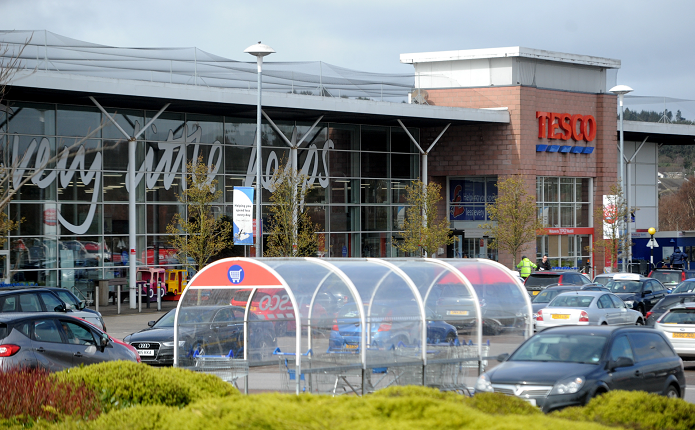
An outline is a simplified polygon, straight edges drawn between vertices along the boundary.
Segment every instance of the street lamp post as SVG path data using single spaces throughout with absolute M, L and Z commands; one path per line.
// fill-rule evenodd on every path
M 257 189 L 256 206 L 256 257 L 262 257 L 262 232 L 261 228 L 262 216 L 261 204 L 262 196 L 261 173 L 261 104 L 262 82 L 262 67 L 263 57 L 275 52 L 272 48 L 260 42 L 247 48 L 244 52 L 256 56 L 257 60 L 258 79 L 257 84 L 258 91 L 257 102 L 257 116 L 256 139 L 256 185 Z
M 654 235 L 656 231 L 655 228 L 651 227 L 648 229 L 648 233 L 649 233 L 651 237 L 650 238 L 650 273 L 652 269 L 653 271 L 653 257 L 654 239 Z
M 627 237 L 628 249 L 627 255 L 623 255 L 623 272 L 627 272 L 627 260 L 629 257 L 631 246 L 631 239 L 630 228 L 631 214 L 629 210 L 629 190 L 626 189 L 624 170 L 624 145 L 623 122 L 623 105 L 624 95 L 634 90 L 627 85 L 616 85 L 608 91 L 618 95 L 620 111 L 619 113 L 620 137 L 620 152 L 619 156 L 620 170 L 620 186 L 624 193 L 627 207 L 628 208 L 626 232 Z

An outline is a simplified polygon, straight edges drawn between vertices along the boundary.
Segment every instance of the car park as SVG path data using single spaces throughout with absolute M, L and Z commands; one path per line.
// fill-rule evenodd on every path
M 237 306 L 226 306 L 202 306 L 182 308 L 179 315 L 179 346 L 180 356 L 190 358 L 196 352 L 201 355 L 227 355 L 231 353 L 233 357 L 243 357 L 244 341 L 244 308 Z M 176 309 L 172 309 L 158 320 L 148 322 L 149 327 L 124 337 L 124 341 L 137 349 L 143 363 L 154 365 L 173 366 L 174 350 L 174 319 Z M 277 345 L 271 322 L 261 321 L 257 315 L 249 312 L 249 360 L 261 360 L 270 356 Z
M 88 323 L 72 316 L 56 313 L 33 312 L 29 313 L 0 313 L 0 367 L 4 369 L 17 367 L 42 368 L 52 372 L 72 367 L 114 360 L 138 361 L 137 353 L 132 349 L 112 340 L 109 336 Z
M 652 307 L 651 311 L 648 311 L 645 317 L 646 326 L 654 326 L 655 322 L 666 312 L 671 308 L 679 304 L 690 302 L 695 302 L 695 291 L 690 293 L 672 293 L 664 297 Z
M 536 313 L 536 327 L 539 332 L 550 327 L 565 325 L 644 325 L 643 315 L 638 312 L 627 308 L 626 304 L 615 295 L 610 293 L 589 291 L 575 291 L 560 294 L 553 299 L 547 306 Z
M 654 328 L 664 333 L 679 356 L 691 360 L 695 357 L 695 303 L 690 302 L 675 305 L 663 314 L 655 323 Z
M 100 313 L 85 308 L 84 303 L 80 301 L 65 289 L 54 287 L 31 287 L 29 288 L 4 288 L 0 293 L 0 313 L 15 312 L 61 312 L 84 319 L 93 324 L 100 329 L 106 331 L 105 323 Z M 63 300 L 64 296 L 68 301 Z
M 660 394 L 669 397 L 685 397 L 686 384 L 683 363 L 663 333 L 648 328 L 599 326 L 595 327 L 557 327 L 537 334 L 527 340 L 510 355 L 504 354 L 497 358 L 503 363 L 480 375 L 475 386 L 475 392 L 496 392 L 519 397 L 547 412 L 570 406 L 584 406 L 590 399 L 612 390 L 637 390 Z
M 662 284 L 656 279 L 646 278 L 637 274 L 616 274 L 613 280 L 605 285 L 611 292 L 621 298 L 629 308 L 636 310 L 644 315 L 660 300 L 669 293 Z
M 676 288 L 672 290 L 671 294 L 685 293 L 694 292 L 695 290 L 695 278 L 689 278 L 679 284 Z
M 570 271 L 538 271 L 530 274 L 524 284 L 529 294 L 534 295 L 538 294 L 542 289 L 550 285 L 581 285 L 590 284 L 591 280 L 582 273 Z

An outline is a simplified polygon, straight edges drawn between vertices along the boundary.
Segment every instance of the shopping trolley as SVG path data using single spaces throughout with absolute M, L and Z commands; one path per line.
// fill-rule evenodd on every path
M 248 376 L 249 372 L 249 368 L 248 361 L 235 358 L 232 350 L 225 356 L 200 355 L 196 350 L 192 356 L 192 366 L 186 367 L 185 368 L 192 371 L 214 375 L 225 381 L 233 384 L 238 390 L 237 380 L 242 377 Z
M 229 270 L 229 276 L 232 282 L 232 283 L 236 284 L 240 282 L 242 270 L 241 269 L 239 270 Z

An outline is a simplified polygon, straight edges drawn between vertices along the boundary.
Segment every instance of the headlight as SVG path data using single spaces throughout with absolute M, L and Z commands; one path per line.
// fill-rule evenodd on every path
M 550 394 L 570 394 L 578 392 L 582 387 L 584 385 L 585 379 L 581 377 L 573 377 L 557 382 L 553 388 Z
M 169 347 L 173 347 L 174 345 L 174 341 L 169 341 L 171 342 L 164 342 L 163 341 L 162 346 Z M 181 348 L 185 346 L 185 341 L 179 341 L 179 347 Z
M 475 386 L 475 391 L 478 392 L 492 392 L 494 391 L 492 385 L 488 376 L 484 372 L 478 379 Z
M 627 306 L 631 308 L 634 304 L 634 300 L 626 300 L 628 301 L 624 301 L 624 302 Z

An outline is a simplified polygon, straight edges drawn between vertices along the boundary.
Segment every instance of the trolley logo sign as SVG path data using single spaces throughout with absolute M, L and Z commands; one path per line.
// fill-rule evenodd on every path
M 228 270 L 227 274 L 229 281 L 233 284 L 239 284 L 243 281 L 244 277 L 244 271 L 242 267 L 238 265 L 232 265 Z

